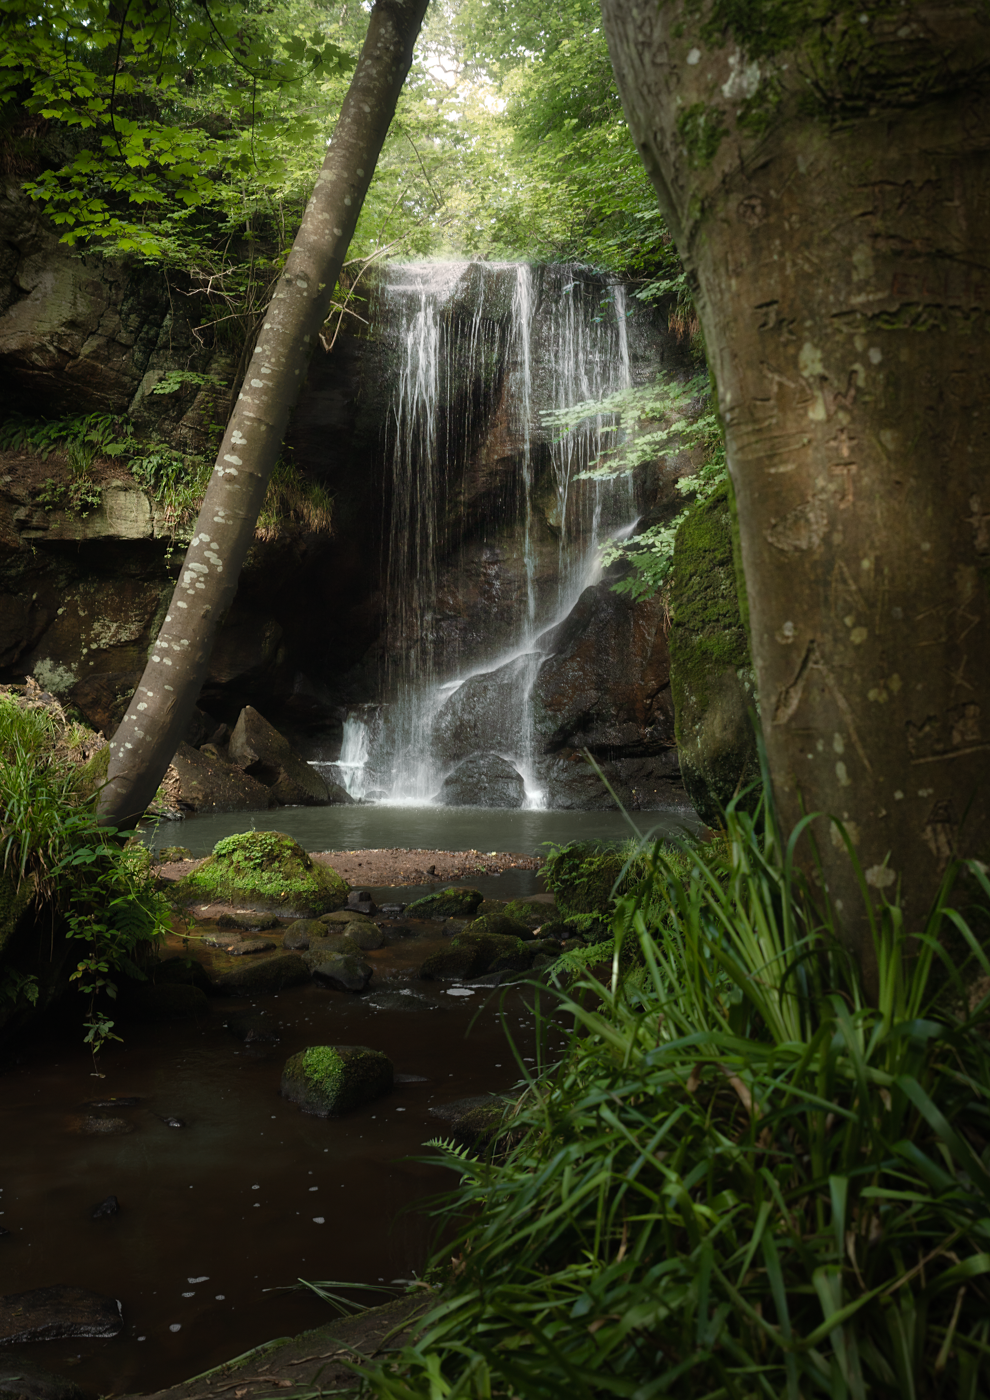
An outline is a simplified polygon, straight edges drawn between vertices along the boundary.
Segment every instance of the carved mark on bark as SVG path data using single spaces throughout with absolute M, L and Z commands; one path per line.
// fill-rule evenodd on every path
M 822 542 L 828 530 L 828 486 L 819 484 L 810 498 L 778 520 L 773 521 L 765 533 L 765 538 L 775 548 L 786 554 L 816 550 Z
M 945 801 L 934 804 L 922 833 L 923 838 L 936 859 L 939 873 L 943 872 L 951 860 L 956 857 L 958 826 L 951 802 Z
M 820 673 L 846 724 L 856 750 L 866 770 L 872 775 L 873 770 L 860 739 L 851 707 L 839 688 L 832 672 L 819 651 L 816 639 L 811 639 L 794 678 L 791 683 L 779 691 L 774 710 L 773 725 L 778 726 L 788 723 L 798 709 L 810 672 L 814 670 Z

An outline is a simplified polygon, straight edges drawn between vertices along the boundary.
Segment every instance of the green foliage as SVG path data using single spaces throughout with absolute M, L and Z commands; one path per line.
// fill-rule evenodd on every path
M 957 1018 L 933 999 L 933 974 L 947 927 L 963 935 L 978 971 L 990 972 L 987 958 L 947 898 L 953 871 L 925 925 L 911 928 L 897 905 L 875 904 L 861 881 L 881 972 L 874 1006 L 834 935 L 832 917 L 795 872 L 794 853 L 810 818 L 784 843 L 771 811 L 759 832 L 748 816 L 729 809 L 727 842 L 712 863 L 701 848 L 674 855 L 644 847 L 649 879 L 616 910 L 616 943 L 638 943 L 646 973 L 624 978 L 618 955 L 607 983 L 586 975 L 539 1014 L 556 1042 L 562 1017 L 574 1024 L 563 1059 L 531 1076 L 512 1123 L 520 1138 L 508 1152 L 484 1158 L 442 1149 L 439 1157 L 460 1179 L 436 1214 L 462 1223 L 433 1263 L 455 1259 L 416 1340 L 363 1375 L 363 1393 L 399 1400 L 441 1396 L 640 1397 L 681 1394 L 738 1400 L 979 1396 L 990 1388 L 990 1170 L 990 1050 L 985 1033 L 987 1000 Z M 969 868 L 985 900 L 990 889 L 983 867 Z M 961 974 L 945 967 L 965 1006 Z
M 56 510 L 65 510 L 84 518 L 102 505 L 103 497 L 102 487 L 90 481 L 79 480 L 68 483 L 59 482 L 50 477 L 45 479 L 37 494 L 37 501 L 47 513 Z
M 66 451 L 73 472 L 86 474 L 96 456 L 113 457 L 128 453 L 135 443 L 129 419 L 107 412 L 53 419 L 28 417 L 15 412 L 6 415 L 0 427 L 0 450 L 26 450 L 47 461 L 54 451 Z
M 613 899 L 627 888 L 642 872 L 638 869 L 637 852 L 593 842 L 572 841 L 560 846 L 547 842 L 547 855 L 541 873 L 547 888 L 553 893 L 561 917 L 579 927 L 589 925 L 610 914 Z
M 581 477 L 607 478 L 633 471 L 650 460 L 669 465 L 677 455 L 690 453 L 702 460 L 694 471 L 676 479 L 677 490 L 699 502 L 708 499 L 726 479 L 724 440 L 707 371 L 683 382 L 662 374 L 655 384 L 621 390 L 600 400 L 590 400 L 546 415 L 546 420 L 559 431 L 570 432 L 593 417 L 612 416 L 615 442 Z M 637 599 L 653 596 L 665 582 L 672 566 L 675 538 L 680 521 L 676 518 L 651 525 L 626 541 L 608 541 L 602 548 L 602 563 L 607 566 L 620 559 L 633 566 L 630 572 L 612 587 Z
M 115 829 L 99 827 L 93 798 L 81 796 L 78 770 L 58 758 L 54 750 L 58 727 L 49 709 L 23 709 L 12 696 L 0 693 L 0 853 L 3 870 L 19 884 L 33 883 L 36 905 L 48 904 L 69 939 L 83 944 L 70 978 L 88 999 L 87 1042 L 96 1054 L 112 1033 L 113 1022 L 98 1008 L 97 998 L 116 996 L 116 975 L 144 976 L 137 962 L 146 946 L 158 939 L 167 927 L 167 911 L 139 854 L 120 850 Z M 34 1002 L 39 994 L 36 975 L 12 968 L 4 969 L 3 989 Z

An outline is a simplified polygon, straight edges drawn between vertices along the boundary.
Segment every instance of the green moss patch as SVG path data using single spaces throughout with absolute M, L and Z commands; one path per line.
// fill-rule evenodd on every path
M 405 911 L 405 918 L 430 918 L 471 917 L 483 901 L 482 893 L 474 889 L 466 888 L 448 887 L 417 900 L 408 905 Z
M 211 856 L 175 886 L 174 897 L 180 903 L 220 901 L 270 910 L 302 913 L 308 916 L 324 914 L 346 902 L 350 886 L 330 867 L 316 863 L 290 836 L 281 833 L 256 831 L 227 837 L 217 843 Z
M 572 842 L 552 850 L 542 871 L 545 882 L 555 895 L 557 910 L 562 921 L 588 922 L 589 917 L 600 918 L 608 915 L 613 899 L 613 889 L 623 894 L 636 872 L 624 872 L 628 860 L 622 851 L 592 842 Z
M 372 1101 L 391 1090 L 394 1076 L 392 1062 L 381 1052 L 361 1046 L 324 1046 L 309 1047 L 293 1056 L 285 1063 L 280 1088 L 282 1096 L 299 1105 L 304 1111 L 322 1116 L 337 1116 Z

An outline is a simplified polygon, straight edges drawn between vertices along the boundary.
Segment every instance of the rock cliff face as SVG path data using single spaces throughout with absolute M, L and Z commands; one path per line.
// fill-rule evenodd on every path
M 337 758 L 343 717 L 354 704 L 395 705 L 412 673 L 443 679 L 477 656 L 512 644 L 522 611 L 553 623 L 541 633 L 542 670 L 532 692 L 533 737 L 553 805 L 597 805 L 600 787 L 576 758 L 584 747 L 605 764 L 631 805 L 649 805 L 677 775 L 664 615 L 655 603 L 632 605 L 613 594 L 606 579 L 571 577 L 568 604 L 554 615 L 568 539 L 586 543 L 602 525 L 574 486 L 561 493 L 562 457 L 538 412 L 562 374 L 584 375 L 588 397 L 605 383 L 595 367 L 602 346 L 587 329 L 569 342 L 580 362 L 562 366 L 554 328 L 569 312 L 567 278 L 585 297 L 605 295 L 606 284 L 568 269 L 539 272 L 532 279 L 525 402 L 521 399 L 520 274 L 493 277 L 471 263 L 443 311 L 444 324 L 474 335 L 475 359 L 469 373 L 450 360 L 441 372 L 430 451 L 439 464 L 430 500 L 421 495 L 424 445 L 408 450 L 396 412 L 396 385 L 405 371 L 419 291 L 399 305 L 383 283 L 371 290 L 361 336 L 342 334 L 331 357 L 317 351 L 290 433 L 294 463 L 334 495 L 334 538 L 328 542 L 296 528 L 254 546 L 219 641 L 200 703 L 210 720 L 232 724 L 246 704 L 308 741 L 310 756 Z M 100 501 L 84 515 L 53 500 L 48 480 L 72 484 L 66 462 L 0 451 L 0 681 L 32 674 L 107 733 L 115 727 L 144 663 L 181 561 L 183 536 L 127 472 L 98 464 Z M 100 411 L 128 414 L 138 432 L 183 451 L 203 451 L 217 403 L 193 383 L 165 396 L 150 391 L 168 370 L 193 370 L 232 383 L 237 369 L 231 358 L 200 345 L 187 305 L 146 268 L 69 254 L 30 206 L 10 195 L 0 206 L 0 410 L 53 417 Z M 662 365 L 682 373 L 684 356 L 659 319 L 639 312 L 621 324 L 630 380 L 642 381 Z M 628 499 L 632 515 L 670 515 L 680 502 L 669 475 L 643 472 Z M 447 772 L 465 756 L 463 744 L 450 744 Z

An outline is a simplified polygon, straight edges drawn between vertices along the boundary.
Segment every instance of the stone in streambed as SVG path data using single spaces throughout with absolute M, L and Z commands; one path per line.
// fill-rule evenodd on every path
M 75 1382 L 46 1369 L 27 1356 L 4 1349 L 0 1359 L 0 1400 L 51 1400 L 83 1400 L 83 1392 Z
M 114 1195 L 110 1195 L 91 1209 L 90 1215 L 91 1219 L 96 1220 L 113 1217 L 120 1213 L 120 1208 L 118 1198 Z
M 256 961 L 252 961 L 222 974 L 215 985 L 222 994 L 239 995 L 249 995 L 274 993 L 309 980 L 309 970 L 306 963 L 298 953 L 284 953 Z
M 309 948 L 312 940 L 325 937 L 327 933 L 327 926 L 320 920 L 299 919 L 288 925 L 281 947 L 290 951 L 303 951 Z
M 494 971 L 526 971 L 529 967 L 534 956 L 531 947 L 518 938 L 482 931 L 466 930 L 453 938 L 450 945 L 426 959 L 420 970 L 420 977 L 430 980 L 439 980 L 476 977 Z
M 480 1095 L 462 1099 L 446 1105 L 430 1107 L 429 1113 L 443 1120 L 448 1126 L 448 1130 L 455 1140 L 468 1147 L 481 1147 L 490 1144 L 504 1127 L 507 1115 L 513 1104 L 512 1100 L 503 1096 Z
M 271 951 L 277 946 L 269 940 L 261 938 L 246 938 L 226 949 L 232 957 Z
M 120 1301 L 77 1287 L 56 1285 L 15 1294 L 0 1296 L 0 1344 L 9 1343 L 13 1344 L 72 1337 L 115 1337 L 124 1329 Z
M 229 741 L 227 753 L 232 762 L 268 789 L 273 799 L 281 805 L 326 805 L 330 803 L 351 804 L 354 799 L 336 784 L 328 785 L 314 768 L 295 753 L 288 742 L 254 707 L 248 706 L 242 710 Z
M 374 927 L 374 922 L 369 916 L 350 908 L 341 908 L 320 916 L 318 921 L 326 926 L 343 925 L 351 923 L 360 923 Z
M 314 980 L 328 985 L 339 991 L 354 993 L 364 992 L 373 975 L 372 967 L 355 955 L 339 954 L 313 967 L 312 974 Z
M 482 915 L 467 925 L 463 931 L 465 933 L 487 933 L 527 940 L 532 938 L 532 931 L 527 924 L 501 913 L 491 913 Z
M 135 1130 L 135 1125 L 127 1120 L 113 1116 L 93 1114 L 70 1118 L 68 1125 L 68 1131 L 86 1136 L 108 1136 L 129 1134 Z
M 229 836 L 217 842 L 211 856 L 175 886 L 171 896 L 176 902 L 187 904 L 220 901 L 237 905 L 251 905 L 266 911 L 296 912 L 303 917 L 316 917 L 345 903 L 350 887 L 330 866 L 317 864 L 291 836 L 276 832 L 256 831 Z
M 269 1043 L 276 1043 L 281 1037 L 275 1025 L 268 1022 L 261 1013 L 243 1013 L 229 1016 L 224 1023 L 225 1027 L 234 1037 L 247 1046 Z
M 378 926 L 351 922 L 353 923 L 345 925 L 343 935 L 352 941 L 361 951 L 374 951 L 384 946 L 386 940 L 384 935 Z
M 471 917 L 483 900 L 481 892 L 475 889 L 458 887 L 448 887 L 413 902 L 406 907 L 405 913 L 407 918 L 434 918 Z
M 280 1087 L 282 1096 L 297 1104 L 306 1112 L 322 1116 L 336 1116 L 371 1102 L 392 1089 L 394 1074 L 392 1062 L 381 1052 L 360 1046 L 313 1046 L 291 1057 L 285 1064 Z

